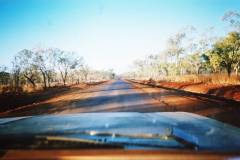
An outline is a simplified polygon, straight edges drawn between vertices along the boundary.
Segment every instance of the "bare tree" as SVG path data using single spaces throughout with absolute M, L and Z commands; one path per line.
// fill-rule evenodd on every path
M 20 83 L 20 73 L 21 69 L 19 61 L 19 58 L 16 56 L 15 56 L 12 62 L 12 81 L 11 85 L 13 89 L 14 92 L 18 92 L 19 91 Z
M 168 42 L 167 52 L 169 56 L 171 56 L 175 62 L 176 68 L 176 73 L 179 74 L 180 74 L 180 70 L 179 66 L 180 64 L 179 59 L 180 61 L 180 56 L 184 53 L 184 49 L 182 45 L 182 42 L 185 37 L 186 37 L 186 33 L 182 32 L 181 32 L 179 33 L 178 33 L 174 36 L 169 39 Z
M 23 76 L 27 79 L 27 81 L 31 83 L 34 88 L 36 87 L 36 81 L 39 77 L 39 72 L 38 74 L 37 66 L 34 61 L 34 52 L 33 52 L 30 50 L 25 49 L 23 50 L 19 52 L 18 53 L 18 54 L 17 58 L 19 59 L 19 64 L 21 67 Z
M 54 49 L 54 55 L 56 60 L 56 64 L 58 67 L 60 74 L 62 80 L 64 85 L 66 85 L 66 82 L 68 78 L 69 72 L 69 71 L 74 69 L 78 67 L 82 62 L 82 58 L 77 56 L 76 53 L 72 52 L 63 51 L 58 49 Z
M 90 70 L 89 66 L 85 65 L 82 65 L 80 68 L 79 72 L 82 78 L 81 79 L 85 81 L 86 83 L 88 79 L 88 77 L 89 73 L 90 75 Z
M 231 27 L 232 27 L 234 31 L 240 32 L 240 12 L 234 11 L 230 11 L 226 12 L 222 18 L 222 20 L 228 22 L 230 26 Z
M 50 49 L 36 49 L 34 52 L 35 55 L 34 60 L 34 61 L 42 75 L 43 80 L 44 88 L 50 87 L 51 86 L 50 82 L 54 71 L 53 60 L 53 54 Z

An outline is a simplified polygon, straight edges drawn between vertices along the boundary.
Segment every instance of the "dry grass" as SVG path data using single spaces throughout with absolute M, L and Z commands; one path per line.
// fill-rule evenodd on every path
M 227 74 L 222 73 L 220 74 L 211 74 L 193 75 L 173 76 L 162 77 L 158 79 L 154 79 L 153 83 L 158 83 L 158 85 L 165 87 L 178 89 L 193 92 L 205 94 L 211 94 L 216 96 L 223 97 L 230 99 L 234 99 L 235 100 L 240 101 L 240 76 L 235 75 L 233 74 L 229 78 Z M 151 82 L 150 79 L 144 79 L 146 80 L 141 80 L 143 83 L 148 84 Z
M 33 87 L 31 86 L 33 85 L 24 85 L 20 87 L 20 91 L 26 93 L 30 93 L 43 90 L 43 88 L 41 84 L 37 84 L 35 88 Z M 11 93 L 9 92 L 13 91 L 13 87 L 12 89 L 9 85 L 0 85 L 0 93 Z
M 0 85 L 0 93 L 4 92 L 10 89 L 7 88 L 9 88 L 8 85 Z
M 182 82 L 199 83 L 210 83 L 214 84 L 233 85 L 239 85 L 240 83 L 240 76 L 235 75 L 231 75 L 230 79 L 227 75 L 228 74 L 221 73 L 223 74 L 210 74 L 194 75 L 190 75 L 176 76 L 172 76 L 164 77 L 161 79 L 165 81 Z
M 68 93 L 75 93 L 75 91 L 80 91 L 83 89 L 97 85 L 105 82 L 107 81 L 100 81 L 98 82 L 84 83 L 62 86 L 64 85 L 59 86 L 55 85 L 50 88 L 45 89 L 44 91 L 40 84 L 38 90 L 34 89 L 30 86 L 24 86 L 25 92 L 18 93 L 18 94 L 11 92 L 4 94 L 0 94 L 0 112 L 6 111 L 14 109 L 21 107 L 32 107 L 37 105 L 35 104 L 44 104 L 51 103 L 55 100 L 52 98 L 56 98 L 55 101 L 62 97 L 63 95 L 66 98 L 65 94 L 69 95 L 67 96 L 70 99 L 72 95 Z M 77 97 L 79 94 L 79 92 L 77 92 Z
M 161 79 L 153 81 L 152 84 L 156 83 L 160 86 L 170 88 L 178 89 L 192 92 L 205 94 L 209 94 L 229 99 L 233 99 L 237 101 L 240 101 L 240 76 L 235 75 L 231 75 L 229 78 L 227 74 L 221 73 L 223 74 L 214 74 L 194 75 L 174 76 L 162 77 Z M 151 83 L 150 79 L 146 80 L 142 80 L 143 83 L 147 84 Z
M 19 88 L 20 93 L 30 93 L 42 91 L 44 90 L 43 85 L 44 84 L 38 83 L 37 83 L 35 87 L 35 89 L 31 84 L 27 84 L 23 85 L 20 87 Z M 81 85 L 79 86 L 84 85 L 95 85 L 100 84 L 105 82 L 107 82 L 103 80 L 101 81 L 84 82 L 78 83 L 80 84 L 72 83 L 68 83 L 64 86 L 67 87 L 76 86 Z M 10 87 L 12 86 L 6 85 L 0 85 L 0 94 L 11 93 L 13 90 L 14 89 Z M 51 87 L 48 88 L 59 87 L 63 87 L 63 84 L 58 82 L 53 82 L 52 84 L 51 82 Z
M 39 91 L 43 90 L 43 86 L 41 84 L 37 84 L 35 88 L 33 87 L 31 86 L 33 85 L 24 85 L 22 88 L 23 92 L 30 93 L 35 91 Z

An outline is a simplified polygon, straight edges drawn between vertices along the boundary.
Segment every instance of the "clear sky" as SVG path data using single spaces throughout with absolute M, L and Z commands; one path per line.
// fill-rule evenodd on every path
M 224 24 L 221 20 L 221 16 L 227 11 L 232 10 L 240 11 L 240 0 L 0 0 L 0 64 L 8 66 L 14 54 L 25 48 L 30 49 L 36 47 L 56 47 L 65 50 L 75 51 L 84 57 L 86 63 L 92 67 L 98 69 L 107 69 L 112 68 L 118 73 L 126 71 L 134 59 L 144 57 L 145 55 L 157 53 L 164 49 L 167 38 L 178 31 L 186 25 L 192 25 L 201 29 L 207 28 L 211 26 L 215 26 L 219 32 L 224 29 Z

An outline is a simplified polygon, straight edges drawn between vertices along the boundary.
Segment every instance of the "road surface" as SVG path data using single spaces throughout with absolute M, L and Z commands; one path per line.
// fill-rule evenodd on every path
M 237 104 L 232 104 L 223 100 L 186 94 L 180 92 L 158 88 L 148 86 L 130 82 L 125 80 L 113 80 L 108 82 L 88 88 L 83 90 L 79 89 L 74 89 L 62 95 L 43 102 L 21 107 L 15 110 L 0 114 L 1 117 L 10 116 L 41 115 L 39 114 L 67 114 L 71 113 L 94 112 L 152 112 L 175 111 L 183 111 L 195 113 L 206 116 L 212 117 L 238 126 L 240 122 L 240 114 L 239 110 L 235 110 Z
M 66 110 L 57 113 L 62 113 L 95 112 L 113 112 L 118 111 L 125 112 L 123 111 L 140 112 L 145 112 L 164 111 L 164 104 L 153 98 L 147 93 L 146 93 L 141 89 L 136 87 L 129 82 L 122 80 L 116 80 L 103 85 L 89 89 L 86 91 L 81 92 L 78 94 L 88 94 L 86 99 L 82 100 L 77 100 L 71 103 L 71 106 Z

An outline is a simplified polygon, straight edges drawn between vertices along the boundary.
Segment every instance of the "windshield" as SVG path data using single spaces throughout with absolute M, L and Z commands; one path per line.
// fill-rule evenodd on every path
M 0 0 L 0 140 L 0 149 L 128 149 L 158 149 L 208 151 L 240 151 L 240 145 L 240 84 L 240 2 L 236 0 L 180 0 L 159 1 L 155 0 L 80 0 Z

